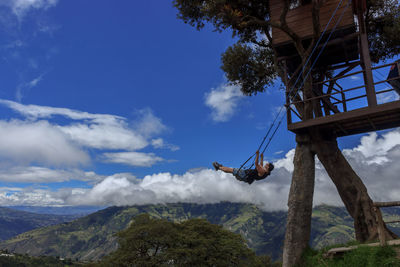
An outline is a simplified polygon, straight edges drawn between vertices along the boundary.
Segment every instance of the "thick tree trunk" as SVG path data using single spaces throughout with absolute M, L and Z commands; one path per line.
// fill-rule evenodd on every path
M 336 186 L 340 196 L 350 214 L 354 220 L 354 224 L 356 239 L 361 242 L 372 240 L 378 238 L 378 224 L 376 220 L 376 213 L 373 208 L 373 202 L 369 196 L 366 188 L 362 181 L 352 168 L 338 147 L 338 145 L 335 137 L 331 136 L 327 133 L 322 134 L 320 132 L 318 137 L 313 139 L 313 150 L 316 152 L 319 159 L 325 168 L 330 177 Z M 392 239 L 397 236 L 385 227 L 386 231 L 385 234 L 387 239 Z
M 308 135 L 297 135 L 296 137 L 297 145 L 294 160 L 294 169 L 290 191 L 288 205 L 289 206 L 286 230 L 283 253 L 283 267 L 293 266 L 300 261 L 301 256 L 308 244 L 310 236 L 312 208 L 315 176 L 315 156 L 311 149 L 311 141 Z

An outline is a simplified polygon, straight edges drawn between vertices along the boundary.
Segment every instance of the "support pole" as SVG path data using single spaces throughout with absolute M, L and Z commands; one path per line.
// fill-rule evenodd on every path
M 287 69 L 287 65 L 286 60 L 283 60 L 284 76 L 284 82 L 286 89 L 286 103 L 287 121 L 287 125 L 289 125 L 292 123 L 291 112 L 290 103 L 291 105 L 290 90 L 290 86 L 288 80 Z
M 369 48 L 367 34 L 365 21 L 364 14 L 365 11 L 361 3 L 357 8 L 357 14 L 359 23 L 360 39 L 360 53 L 361 65 L 364 71 L 363 74 L 366 91 L 368 106 L 371 107 L 377 106 L 377 102 L 375 88 L 373 78 Z
M 283 267 L 292 267 L 299 263 L 302 254 L 307 247 L 309 242 L 311 229 L 311 219 L 314 188 L 315 174 L 315 156 L 311 149 L 310 135 L 297 135 L 296 137 L 297 145 L 294 160 L 294 168 L 288 203 L 288 213 L 286 229 L 283 252 Z
M 377 228 L 379 240 L 380 242 L 380 246 L 385 246 L 386 244 L 385 229 L 383 220 L 382 215 L 382 214 L 379 207 L 374 207 L 374 211 L 376 212 L 376 219 L 378 226 L 378 230 Z

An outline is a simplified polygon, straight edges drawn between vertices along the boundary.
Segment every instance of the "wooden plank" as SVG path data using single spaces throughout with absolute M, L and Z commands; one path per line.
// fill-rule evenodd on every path
M 372 204 L 376 207 L 389 207 L 400 206 L 400 201 L 394 201 L 392 202 L 375 202 Z
M 400 220 L 395 220 L 397 221 L 385 221 L 386 224 L 399 223 L 400 223 Z
M 366 85 L 366 89 L 368 104 L 368 106 L 372 107 L 377 105 L 377 102 L 373 77 L 370 55 L 369 50 L 369 46 L 367 37 L 366 26 L 364 18 L 364 13 L 359 13 L 361 14 L 357 14 L 359 22 L 360 32 L 360 55 L 363 69 L 365 70 L 363 77 L 364 77 L 364 84 Z
M 311 3 L 288 11 L 286 18 L 289 27 L 302 38 L 305 38 L 313 35 L 312 18 L 312 8 Z M 320 8 L 320 15 L 321 31 L 325 28 L 338 4 L 340 0 L 329 0 Z M 272 28 L 273 43 L 276 45 L 286 42 L 291 41 L 290 37 L 285 33 L 276 28 Z M 342 19 L 338 25 L 339 28 L 353 26 L 354 24 L 354 19 L 352 9 L 348 8 L 344 14 Z M 277 3 L 277 1 L 271 1 L 271 20 L 279 22 L 281 11 L 283 7 L 283 3 Z M 346 7 L 346 3 L 344 1 L 341 7 L 339 7 L 327 30 L 330 30 L 334 28 L 336 23 L 339 19 Z
M 323 256 L 326 258 L 331 258 L 335 256 L 335 255 L 342 254 L 349 251 L 356 249 L 359 247 L 376 247 L 380 246 L 380 243 L 372 243 L 368 244 L 364 244 L 356 246 L 344 247 L 334 248 L 327 251 Z M 391 240 L 387 242 L 387 245 L 391 246 L 395 246 L 400 245 L 400 239 L 394 239 L 396 240 Z
M 382 216 L 382 214 L 379 208 L 375 207 L 374 207 L 376 214 L 376 220 L 378 224 L 378 227 L 377 227 L 380 244 L 381 246 L 385 246 L 386 245 L 385 228 Z

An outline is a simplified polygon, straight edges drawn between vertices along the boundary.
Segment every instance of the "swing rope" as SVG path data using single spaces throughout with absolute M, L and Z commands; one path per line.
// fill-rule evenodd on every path
M 305 82 L 310 74 L 312 70 L 322 53 L 326 47 L 334 32 L 341 21 L 350 4 L 353 0 L 348 0 L 347 4 L 345 8 L 342 12 L 334 27 L 331 31 L 327 39 L 316 57 L 313 62 L 310 68 L 302 82 L 300 87 L 296 88 L 296 86 L 301 76 L 302 76 L 307 65 L 317 48 L 319 44 L 326 32 L 332 20 L 344 0 L 341 0 L 337 6 L 319 38 L 312 51 L 306 61 L 295 82 L 289 91 L 289 96 L 294 90 L 295 88 L 296 90 L 294 95 L 296 95 L 299 89 L 303 87 Z M 284 105 L 280 107 L 280 108 L 262 141 L 257 150 L 258 151 L 261 149 L 265 141 L 269 135 L 273 128 L 278 118 L 281 114 L 283 110 Z M 282 115 L 279 122 L 262 151 L 262 155 L 264 153 L 270 144 L 280 126 L 282 122 L 284 117 Z M 257 153 L 253 153 L 240 167 L 239 170 L 241 170 Z M 252 165 L 247 169 L 251 169 L 254 166 L 255 162 L 253 161 Z

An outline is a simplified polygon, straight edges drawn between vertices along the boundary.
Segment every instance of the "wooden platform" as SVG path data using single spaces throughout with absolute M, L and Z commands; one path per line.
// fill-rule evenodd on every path
M 382 104 L 375 107 L 370 107 L 362 108 L 350 111 L 304 121 L 288 124 L 288 130 L 289 130 L 295 133 L 300 133 L 310 127 L 317 127 L 333 131 L 334 131 L 338 137 L 351 135 L 373 131 L 382 130 L 391 128 L 400 127 L 400 100 L 388 103 Z
M 324 257 L 327 258 L 332 258 L 336 256 L 340 256 L 349 251 L 356 249 L 361 246 L 377 247 L 380 246 L 380 243 L 373 243 L 369 244 L 365 244 L 357 246 L 343 247 L 335 248 L 331 249 L 324 254 Z M 387 245 L 392 246 L 396 246 L 400 245 L 400 240 L 396 239 L 397 240 L 391 240 L 387 242 Z
M 347 1 L 333 0 L 326 0 L 320 9 L 320 20 L 321 28 L 324 29 L 329 22 L 327 30 L 329 32 L 338 24 L 336 27 L 338 29 L 355 25 L 354 21 L 353 10 L 351 6 L 346 7 L 347 5 Z M 312 4 L 310 3 L 295 8 L 288 11 L 286 18 L 286 21 L 289 27 L 302 39 L 303 39 L 313 36 L 312 8 Z M 275 22 L 279 22 L 282 11 L 284 8 L 284 1 L 278 0 L 270 0 L 270 8 L 271 20 Z M 284 32 L 272 26 L 273 45 L 278 46 L 292 41 L 292 39 Z M 332 16 L 336 10 L 335 16 Z

